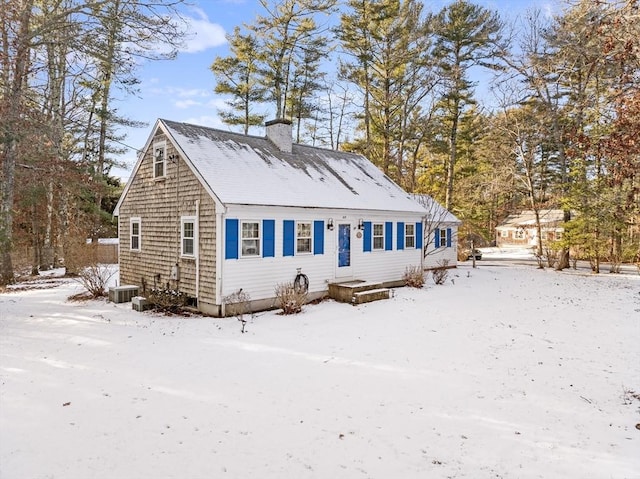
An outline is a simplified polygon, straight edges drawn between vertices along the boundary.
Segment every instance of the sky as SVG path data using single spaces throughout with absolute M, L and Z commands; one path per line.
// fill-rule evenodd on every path
M 148 123 L 146 128 L 129 128 L 125 130 L 126 136 L 122 143 L 128 150 L 118 159 L 127 166 L 112 170 L 113 175 L 127 181 L 137 158 L 137 151 L 143 147 L 157 118 L 161 118 L 224 129 L 230 129 L 219 120 L 218 110 L 224 107 L 224 98 L 214 93 L 215 78 L 209 67 L 216 57 L 228 55 L 228 50 L 225 35 L 244 23 L 252 23 L 258 14 L 265 14 L 259 0 L 192 0 L 182 7 L 182 12 L 188 23 L 188 36 L 176 59 L 172 60 L 140 63 L 137 73 L 140 82 L 138 95 L 120 96 L 114 104 L 120 114 L 135 120 Z M 539 8 L 546 13 L 558 8 L 557 3 L 546 0 L 476 0 L 479 5 L 498 11 L 503 18 L 510 18 L 531 8 Z M 446 0 L 425 1 L 426 8 L 437 12 L 450 2 Z M 256 129 L 253 134 L 263 135 L 262 129 Z

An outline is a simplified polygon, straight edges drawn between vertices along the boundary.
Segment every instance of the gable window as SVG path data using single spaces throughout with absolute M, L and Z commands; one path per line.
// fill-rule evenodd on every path
M 296 229 L 296 253 L 312 253 L 312 229 L 311 222 L 298 222 Z
M 260 229 L 259 222 L 246 222 L 242 222 L 241 229 L 241 252 L 243 257 L 250 256 L 260 256 Z
M 377 223 L 373 225 L 373 250 L 380 250 L 384 249 L 384 223 Z
M 130 249 L 133 251 L 141 251 L 141 218 L 130 218 Z
M 153 147 L 153 178 L 160 178 L 165 177 L 166 164 L 165 155 L 166 144 L 163 142 L 159 143 L 155 143 Z
M 182 256 L 195 256 L 196 254 L 197 226 L 195 217 L 181 217 L 181 252 Z
M 415 246 L 415 225 L 411 223 L 407 223 L 406 225 L 405 223 L 405 248 L 414 248 Z

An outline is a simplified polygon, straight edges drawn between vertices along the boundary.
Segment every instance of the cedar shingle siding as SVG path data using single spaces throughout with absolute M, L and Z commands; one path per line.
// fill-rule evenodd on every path
M 215 304 L 215 250 L 216 218 L 214 201 L 178 154 L 164 134 L 158 133 L 151 143 L 166 140 L 165 178 L 153 178 L 153 148 L 148 149 L 120 208 L 120 284 L 135 284 L 148 289 L 155 285 L 165 287 L 168 282 L 170 288 L 177 289 L 202 302 Z M 196 293 L 196 260 L 192 258 L 181 258 L 180 245 L 180 217 L 185 216 L 196 216 L 199 199 L 198 250 L 200 274 L 199 291 Z M 130 251 L 130 221 L 132 217 L 141 219 L 140 251 Z M 170 280 L 171 269 L 177 262 L 180 272 L 179 281 Z

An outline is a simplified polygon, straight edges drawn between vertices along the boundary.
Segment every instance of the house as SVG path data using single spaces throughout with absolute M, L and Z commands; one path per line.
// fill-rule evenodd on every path
M 118 216 L 120 242 L 119 259 L 121 284 L 138 285 L 143 292 L 154 286 L 179 290 L 189 296 L 191 303 L 204 313 L 220 316 L 225 314 L 225 298 L 241 289 L 251 297 L 253 311 L 274 307 L 275 286 L 294 280 L 299 271 L 308 277 L 308 299 L 325 296 L 331 283 L 359 280 L 379 283 L 386 286 L 400 285 L 406 268 L 412 265 L 422 267 L 426 209 L 361 155 L 292 144 L 291 122 L 277 120 L 266 123 L 266 137 L 251 136 L 165 120 L 157 120 L 113 214 Z M 438 239 L 443 250 L 450 244 L 446 234 Z
M 423 194 L 411 195 L 415 200 L 425 208 L 426 212 L 424 219 L 424 259 L 423 264 L 425 269 L 431 269 L 445 265 L 449 267 L 457 267 L 458 231 L 461 221 L 454 215 L 432 198 L 431 196 Z
M 500 225 L 496 227 L 496 244 L 498 247 L 509 246 L 537 246 L 537 232 L 535 212 L 532 210 L 526 210 L 519 213 L 508 216 Z M 560 240 L 564 231 L 563 225 L 564 219 L 564 212 L 560 209 L 546 209 L 539 211 L 540 225 L 543 244 L 547 244 L 554 241 Z

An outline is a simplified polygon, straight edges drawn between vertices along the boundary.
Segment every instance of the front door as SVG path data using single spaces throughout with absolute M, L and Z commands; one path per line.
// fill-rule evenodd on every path
M 352 275 L 351 260 L 351 224 L 343 223 L 338 225 L 338 243 L 337 266 L 337 277 L 346 277 Z

